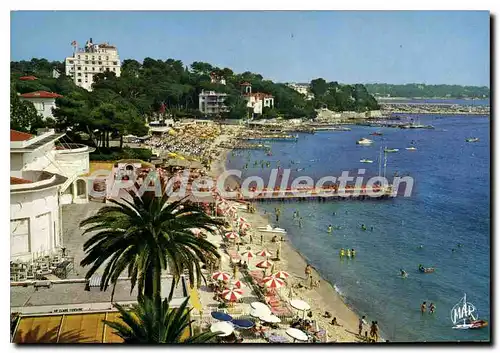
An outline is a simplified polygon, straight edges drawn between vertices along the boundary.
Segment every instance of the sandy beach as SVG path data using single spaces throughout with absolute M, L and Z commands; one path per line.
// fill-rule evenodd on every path
M 357 335 L 359 318 L 344 302 L 341 297 L 335 290 L 332 285 L 327 281 L 313 268 L 313 281 L 320 280 L 320 287 L 309 288 L 310 281 L 306 279 L 304 270 L 307 264 L 306 260 L 291 244 L 285 236 L 281 246 L 280 261 L 277 261 L 275 270 L 286 270 L 292 277 L 290 285 L 301 283 L 308 288 L 293 289 L 293 299 L 303 299 L 310 304 L 313 315 L 313 319 L 317 321 L 322 328 L 327 330 L 328 342 L 360 342 L 361 340 Z M 242 210 L 238 212 L 252 225 L 252 229 L 269 224 L 268 215 L 253 213 Z M 271 241 L 273 234 L 261 233 L 253 236 L 253 243 L 267 249 L 275 254 L 279 244 Z M 225 171 L 225 162 L 230 150 L 224 150 L 217 159 L 212 162 L 210 173 L 214 178 Z M 332 318 L 336 316 L 339 326 L 330 325 L 331 320 L 323 317 L 325 310 L 332 314 Z M 236 179 L 228 179 L 225 184 L 231 187 L 238 183 Z M 363 336 L 365 331 L 369 331 L 369 325 L 365 324 L 363 328 Z M 220 141 L 225 140 L 229 137 L 222 135 Z M 264 234 L 262 246 L 260 234 Z M 290 292 L 290 288 L 285 288 L 286 294 Z

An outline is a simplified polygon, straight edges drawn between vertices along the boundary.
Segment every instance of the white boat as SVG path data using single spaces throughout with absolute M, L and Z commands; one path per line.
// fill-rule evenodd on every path
M 412 147 L 407 147 L 406 150 L 410 151 L 414 151 L 418 149 L 416 147 L 410 146 Z
M 400 150 L 395 148 L 389 149 L 390 148 L 386 148 L 385 147 L 384 152 L 388 153 L 397 152 Z
M 373 163 L 373 161 L 368 159 L 361 159 L 360 162 L 363 163 Z
M 261 231 L 259 232 L 275 233 L 286 234 L 286 233 L 285 229 L 280 228 L 276 227 L 274 228 L 268 224 L 266 227 L 257 227 L 257 230 Z
M 479 140 L 479 138 L 473 137 L 472 138 L 468 138 L 467 137 L 466 142 L 478 142 Z
M 369 139 L 365 138 L 362 138 L 356 142 L 356 144 L 363 145 L 369 145 L 373 143 L 373 141 Z

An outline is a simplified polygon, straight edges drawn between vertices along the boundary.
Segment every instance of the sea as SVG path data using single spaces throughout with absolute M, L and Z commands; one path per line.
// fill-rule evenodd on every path
M 291 243 L 334 287 L 348 305 L 359 315 L 366 315 L 368 322 L 377 321 L 383 338 L 396 342 L 489 341 L 490 327 L 477 330 L 452 330 L 451 310 L 466 294 L 468 303 L 473 304 L 480 319 L 490 321 L 490 118 L 486 116 L 414 116 L 421 123 L 433 125 L 434 130 L 383 128 L 350 125 L 352 130 L 344 132 L 328 131 L 312 134 L 298 134 L 297 142 L 267 142 L 271 147 L 272 156 L 261 150 L 233 152 L 226 162 L 226 169 L 241 169 L 244 176 L 261 176 L 267 181 L 271 168 L 291 168 L 291 180 L 298 176 L 310 176 L 315 181 L 324 176 L 340 176 L 342 171 L 358 172 L 365 168 L 365 175 L 378 175 L 380 147 L 399 148 L 397 153 L 387 153 L 386 176 L 412 176 L 414 183 L 411 195 L 384 200 L 361 200 L 318 202 L 258 202 L 258 212 L 274 213 L 274 207 L 281 207 L 279 226 L 286 229 Z M 356 257 L 351 259 L 339 257 L 340 248 L 355 248 Z M 420 306 L 424 301 L 428 304 L 434 303 L 436 310 L 434 314 L 420 312 Z M 357 146 L 356 141 L 363 137 L 374 139 L 372 146 Z M 434 273 L 419 273 L 418 264 L 436 269 Z M 302 228 L 292 214 L 297 210 L 302 220 Z M 479 137 L 479 142 L 469 143 L 464 140 L 469 137 Z M 407 278 L 400 277 L 400 268 L 409 273 Z M 262 160 L 270 162 L 269 166 L 254 163 Z M 330 223 L 336 229 L 331 233 L 326 232 Z M 383 136 L 370 136 L 375 131 L 383 132 Z M 364 158 L 374 161 L 370 164 L 359 162 Z M 405 150 L 410 146 L 416 146 L 416 151 Z M 382 156 L 380 166 L 384 170 Z

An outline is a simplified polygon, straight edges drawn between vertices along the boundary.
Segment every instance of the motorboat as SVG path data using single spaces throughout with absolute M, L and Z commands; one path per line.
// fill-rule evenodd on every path
M 418 270 L 423 273 L 431 273 L 435 272 L 435 268 L 429 267 L 431 268 L 422 267 L 424 266 L 419 266 Z
M 386 148 L 385 147 L 384 152 L 388 153 L 392 153 L 397 152 L 400 150 L 395 148 L 389 149 L 390 148 Z
M 373 163 L 373 161 L 368 159 L 361 159 L 360 162 L 363 163 Z
M 384 134 L 380 132 L 374 132 L 369 135 L 376 136 L 381 136 Z
M 484 320 L 473 320 L 463 324 L 458 324 L 452 327 L 454 329 L 479 329 L 488 326 L 488 322 Z
M 362 138 L 356 142 L 356 144 L 363 145 L 370 145 L 374 142 L 371 140 L 366 138 Z
M 466 142 L 478 142 L 479 140 L 479 138 L 475 137 L 470 137 L 472 138 L 468 138 L 467 137 Z
M 276 227 L 274 228 L 270 225 L 269 224 L 265 227 L 257 227 L 257 231 L 258 230 L 261 232 L 273 233 L 286 234 L 286 230 L 285 229 Z
M 417 148 L 413 146 L 409 147 L 408 147 L 405 149 L 409 151 L 413 151 L 417 150 Z

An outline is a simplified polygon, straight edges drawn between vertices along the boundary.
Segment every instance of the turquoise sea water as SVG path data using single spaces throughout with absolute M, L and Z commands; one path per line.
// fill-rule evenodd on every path
M 248 162 L 248 169 L 243 169 L 243 176 L 260 175 L 266 180 L 271 168 L 252 167 L 255 160 L 268 160 L 274 168 L 279 160 L 282 168 L 292 168 L 291 181 L 294 176 L 307 175 L 316 180 L 325 175 L 339 176 L 341 171 L 366 168 L 369 175 L 378 173 L 377 160 L 380 146 L 401 149 L 396 153 L 388 154 L 387 175 L 410 173 L 415 181 L 412 197 L 387 200 L 313 202 L 259 203 L 259 210 L 271 213 L 278 205 L 282 210 L 279 225 L 287 230 L 290 241 L 326 279 L 330 281 L 357 313 L 378 321 L 383 337 L 392 341 L 423 341 L 490 340 L 490 327 L 479 330 L 453 330 L 450 315 L 451 308 L 467 293 L 467 300 L 474 304 L 481 319 L 490 320 L 490 126 L 488 117 L 459 116 L 442 118 L 422 115 L 420 123 L 434 125 L 436 130 L 404 130 L 387 128 L 355 127 L 349 132 L 322 132 L 314 134 L 299 134 L 298 142 L 271 142 L 273 156 L 267 156 L 264 151 L 246 151 L 241 155 L 230 156 L 226 168 L 241 169 Z M 358 254 L 355 259 L 339 259 L 339 248 L 354 248 Z M 419 308 L 423 301 L 436 304 L 436 313 L 421 315 Z M 354 144 L 361 136 L 376 140 L 372 146 L 365 147 Z M 436 273 L 422 274 L 416 270 L 419 263 L 427 267 L 436 267 Z M 294 210 L 298 210 L 303 220 L 302 229 L 293 218 Z M 329 224 L 343 228 L 329 235 L 326 230 Z M 472 136 L 481 138 L 479 143 L 466 143 L 465 139 Z M 399 277 L 399 268 L 405 269 L 410 276 L 405 279 Z M 363 158 L 374 159 L 374 164 L 363 164 L 358 161 Z M 414 153 L 406 150 L 412 140 L 417 149 Z M 384 136 L 368 136 L 373 131 L 382 131 Z M 368 231 L 360 230 L 361 223 L 367 225 Z

